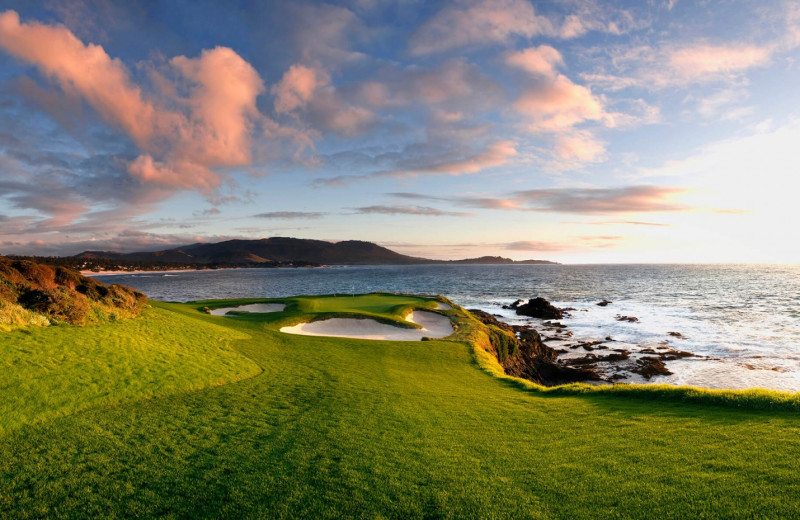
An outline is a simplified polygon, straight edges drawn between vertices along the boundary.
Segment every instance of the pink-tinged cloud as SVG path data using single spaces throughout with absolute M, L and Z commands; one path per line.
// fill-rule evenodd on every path
M 401 214 L 406 215 L 429 216 L 450 216 L 461 217 L 472 216 L 472 213 L 446 211 L 431 207 L 425 206 L 414 206 L 382 205 L 373 205 L 371 206 L 352 208 L 359 214 L 373 214 L 396 215 Z
M 132 82 L 127 69 L 119 60 L 113 59 L 98 45 L 85 45 L 63 26 L 47 26 L 36 22 L 21 23 L 18 14 L 14 11 L 0 12 L 0 47 L 13 56 L 35 65 L 46 75 L 58 83 L 64 91 L 79 93 L 108 122 L 121 128 L 139 144 L 146 143 L 151 139 L 154 130 L 155 110 L 151 104 L 143 100 L 141 90 Z
M 567 77 L 560 75 L 555 78 L 542 81 L 524 91 L 513 105 L 516 110 L 530 119 L 529 130 L 536 132 L 559 132 L 567 130 L 585 121 L 598 121 L 604 118 L 604 110 L 601 101 L 593 95 L 588 88 L 574 83 Z
M 689 192 L 686 188 L 647 186 L 629 186 L 618 188 L 543 189 L 516 192 L 513 198 L 530 210 L 536 211 L 590 214 L 658 213 L 663 212 L 681 212 L 692 211 L 696 209 L 676 200 L 676 196 Z
M 733 82 L 742 76 L 747 70 L 768 65 L 773 55 L 779 48 L 775 45 L 759 45 L 735 43 L 714 45 L 703 42 L 678 46 L 666 46 L 659 48 L 645 46 L 635 47 L 613 57 L 616 71 L 604 71 L 581 75 L 584 80 L 608 90 L 621 90 L 633 87 L 654 90 L 675 87 L 687 87 L 693 84 L 715 82 Z
M 414 170 L 395 172 L 391 172 L 392 175 L 403 175 L 421 173 L 429 173 L 455 175 L 472 174 L 491 168 L 501 166 L 509 162 L 517 153 L 514 143 L 509 141 L 501 141 L 492 143 L 479 153 L 461 160 L 445 161 L 431 164 L 418 170 Z
M 596 162 L 604 158 L 605 149 L 605 145 L 588 132 L 584 131 L 575 131 L 573 132 L 556 136 L 555 141 L 554 153 L 558 160 L 564 161 L 569 164 L 576 161 L 581 163 Z
M 680 48 L 672 50 L 668 55 L 668 63 L 669 67 L 685 78 L 697 78 L 740 71 L 754 67 L 768 64 L 772 52 L 768 48 L 751 45 L 733 44 L 735 45 L 699 45 Z
M 191 111 L 189 120 L 182 120 L 181 134 L 173 152 L 181 159 L 204 166 L 236 166 L 248 164 L 251 160 L 251 145 L 250 138 L 254 123 L 260 116 L 255 99 L 265 90 L 263 82 L 254 68 L 231 49 L 217 46 L 214 50 L 203 50 L 199 58 L 192 59 L 181 56 L 172 59 L 172 63 L 193 86 L 188 101 Z
M 257 124 L 280 134 L 275 124 L 261 115 L 256 106 L 256 99 L 266 88 L 254 68 L 231 49 L 223 47 L 204 50 L 198 58 L 175 57 L 168 63 L 179 77 L 172 82 L 162 75 L 152 74 L 159 90 L 167 99 L 160 102 L 146 98 L 120 60 L 111 58 L 99 45 L 84 44 L 63 26 L 47 26 L 36 22 L 21 23 L 16 11 L 0 13 L 0 46 L 10 54 L 35 66 L 68 93 L 74 93 L 86 100 L 106 122 L 127 134 L 140 150 L 141 156 L 130 163 L 127 169 L 131 176 L 144 183 L 171 189 L 196 189 L 209 194 L 222 183 L 222 176 L 213 170 L 219 167 L 245 166 L 251 162 L 251 137 Z M 188 97 L 178 97 L 177 81 L 188 88 Z
M 409 43 L 409 49 L 412 55 L 421 55 L 444 51 L 464 46 L 503 42 L 514 36 L 529 37 L 545 34 L 552 34 L 556 32 L 551 21 L 545 17 L 537 15 L 532 4 L 525 0 L 481 0 L 477 1 L 456 1 L 447 6 L 419 28 L 412 36 Z
M 401 192 L 389 194 L 395 197 L 414 200 L 426 200 L 448 202 L 458 206 L 487 209 L 581 214 L 611 214 L 677 212 L 688 212 L 703 209 L 685 205 L 678 200 L 679 196 L 690 192 L 685 188 L 635 185 L 615 188 L 560 188 L 525 190 L 511 193 L 504 197 L 481 197 L 465 196 L 439 197 L 416 193 Z
M 297 64 L 291 66 L 278 83 L 270 90 L 275 96 L 274 108 L 277 114 L 289 114 L 298 119 L 301 113 L 305 121 L 309 123 L 315 128 L 332 131 L 341 135 L 352 136 L 362 132 L 366 127 L 376 119 L 376 115 L 369 109 L 350 102 L 344 98 L 336 87 L 330 84 L 330 77 L 323 69 Z M 372 90 L 380 89 L 379 84 L 372 84 Z M 381 95 L 375 90 L 374 94 Z
M 563 58 L 559 51 L 552 47 L 547 45 L 541 45 L 537 47 L 533 47 L 514 53 L 508 54 L 505 59 L 505 63 L 510 66 L 523 70 L 531 74 L 552 77 L 556 76 L 556 71 L 557 67 L 563 65 Z
M 274 106 L 277 113 L 286 113 L 305 106 L 311 100 L 315 90 L 319 87 L 329 83 L 329 76 L 323 71 L 301 65 L 292 65 L 282 78 L 280 82 L 273 86 L 271 91 L 275 98 Z

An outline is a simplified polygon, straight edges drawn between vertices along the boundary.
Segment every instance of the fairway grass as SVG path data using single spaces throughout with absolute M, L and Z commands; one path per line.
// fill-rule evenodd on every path
M 23 411 L 0 432 L 0 517 L 343 518 L 791 518 L 800 513 L 800 416 L 789 395 L 764 392 L 747 408 L 747 393 L 728 392 L 722 401 L 706 397 L 685 403 L 686 390 L 665 389 L 591 390 L 581 385 L 547 391 L 528 382 L 505 377 L 481 348 L 481 326 L 457 307 L 438 311 L 454 319 L 457 333 L 443 341 L 400 342 L 297 336 L 279 333 L 281 327 L 337 315 L 369 317 L 387 322 L 400 322 L 411 308 L 436 310 L 436 300 L 398 295 L 361 295 L 167 304 L 154 302 L 143 318 L 94 327 L 33 329 L 0 335 L 0 406 Z M 201 309 L 250 303 L 287 303 L 286 311 L 262 315 L 209 316 Z M 770 400 L 783 403 L 784 410 L 769 409 Z M 81 391 L 84 380 L 101 386 Z

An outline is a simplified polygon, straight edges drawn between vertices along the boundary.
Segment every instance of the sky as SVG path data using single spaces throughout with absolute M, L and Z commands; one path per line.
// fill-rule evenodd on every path
M 800 263 L 800 233 L 796 213 L 800 184 L 800 1 L 696 0 L 514 0 L 286 2 L 57 0 L 37 2 L 0 0 L 0 254 L 68 255 L 87 250 L 142 251 L 230 239 L 281 236 L 327 240 L 367 240 L 405 254 L 441 259 L 488 255 L 578 263 L 727 262 Z

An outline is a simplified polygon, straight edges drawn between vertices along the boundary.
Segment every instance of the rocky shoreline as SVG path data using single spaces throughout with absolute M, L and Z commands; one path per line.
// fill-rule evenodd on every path
M 574 382 L 584 382 L 592 384 L 612 384 L 636 375 L 648 381 L 655 377 L 673 374 L 664 363 L 673 360 L 700 357 L 690 352 L 676 349 L 668 345 L 666 341 L 657 346 L 638 349 L 620 348 L 610 335 L 601 340 L 585 341 L 572 340 L 573 334 L 562 321 L 572 317 L 573 308 L 557 308 L 542 297 L 527 300 L 518 300 L 502 308 L 515 310 L 517 315 L 544 320 L 538 331 L 529 325 L 511 325 L 498 320 L 498 316 L 474 308 L 469 311 L 483 323 L 513 334 L 517 343 L 511 350 L 512 354 L 505 356 L 498 355 L 498 360 L 507 374 L 527 379 L 546 386 L 552 386 Z M 638 317 L 617 315 L 616 320 L 637 324 Z M 683 334 L 671 330 L 669 336 L 676 339 L 683 339 Z M 607 300 L 601 300 L 596 305 L 604 307 L 614 303 Z

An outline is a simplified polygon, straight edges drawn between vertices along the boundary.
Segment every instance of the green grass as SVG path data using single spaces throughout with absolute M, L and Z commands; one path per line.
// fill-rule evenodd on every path
M 748 394 L 731 392 L 726 400 L 683 401 L 687 390 L 657 390 L 648 398 L 642 389 L 590 391 L 581 385 L 551 392 L 495 373 L 496 368 L 479 348 L 485 332 L 457 309 L 448 312 L 460 325 L 452 341 L 392 342 L 284 335 L 276 331 L 285 324 L 337 312 L 370 314 L 394 321 L 411 306 L 434 307 L 433 303 L 395 295 L 368 295 L 351 302 L 330 298 L 289 298 L 286 312 L 229 318 L 206 316 L 199 309 L 210 303 L 154 305 L 145 318 L 83 329 L 89 337 L 104 335 L 122 338 L 150 334 L 153 342 L 202 348 L 193 336 L 205 331 L 223 338 L 232 350 L 256 364 L 262 372 L 230 384 L 194 390 L 176 388 L 150 399 L 136 398 L 137 391 L 113 405 L 90 402 L 80 412 L 17 426 L 0 435 L 0 517 L 41 517 L 296 518 L 790 518 L 800 512 L 800 415 L 794 410 L 738 409 Z M 64 327 L 29 330 L 42 352 L 67 348 L 71 342 L 59 334 L 76 334 Z M 7 351 L 22 335 L 0 335 L 0 376 L 14 373 L 18 366 L 6 364 Z M 48 395 L 48 378 L 31 376 L 30 386 Z M 781 402 L 783 394 L 763 393 L 758 408 L 771 399 Z M 176 374 L 182 372 L 185 358 L 172 361 Z M 117 382 L 114 392 L 123 392 L 129 383 Z
M 231 342 L 248 336 L 210 323 L 202 319 L 192 319 L 170 312 L 151 310 L 142 317 L 108 326 L 73 327 L 64 325 L 40 329 L 32 328 L 7 332 L 0 336 L 0 433 L 23 425 L 73 413 L 94 406 L 107 405 L 223 384 L 253 376 L 261 370 L 256 363 L 231 348 Z M 170 307 L 161 303 L 163 310 Z

